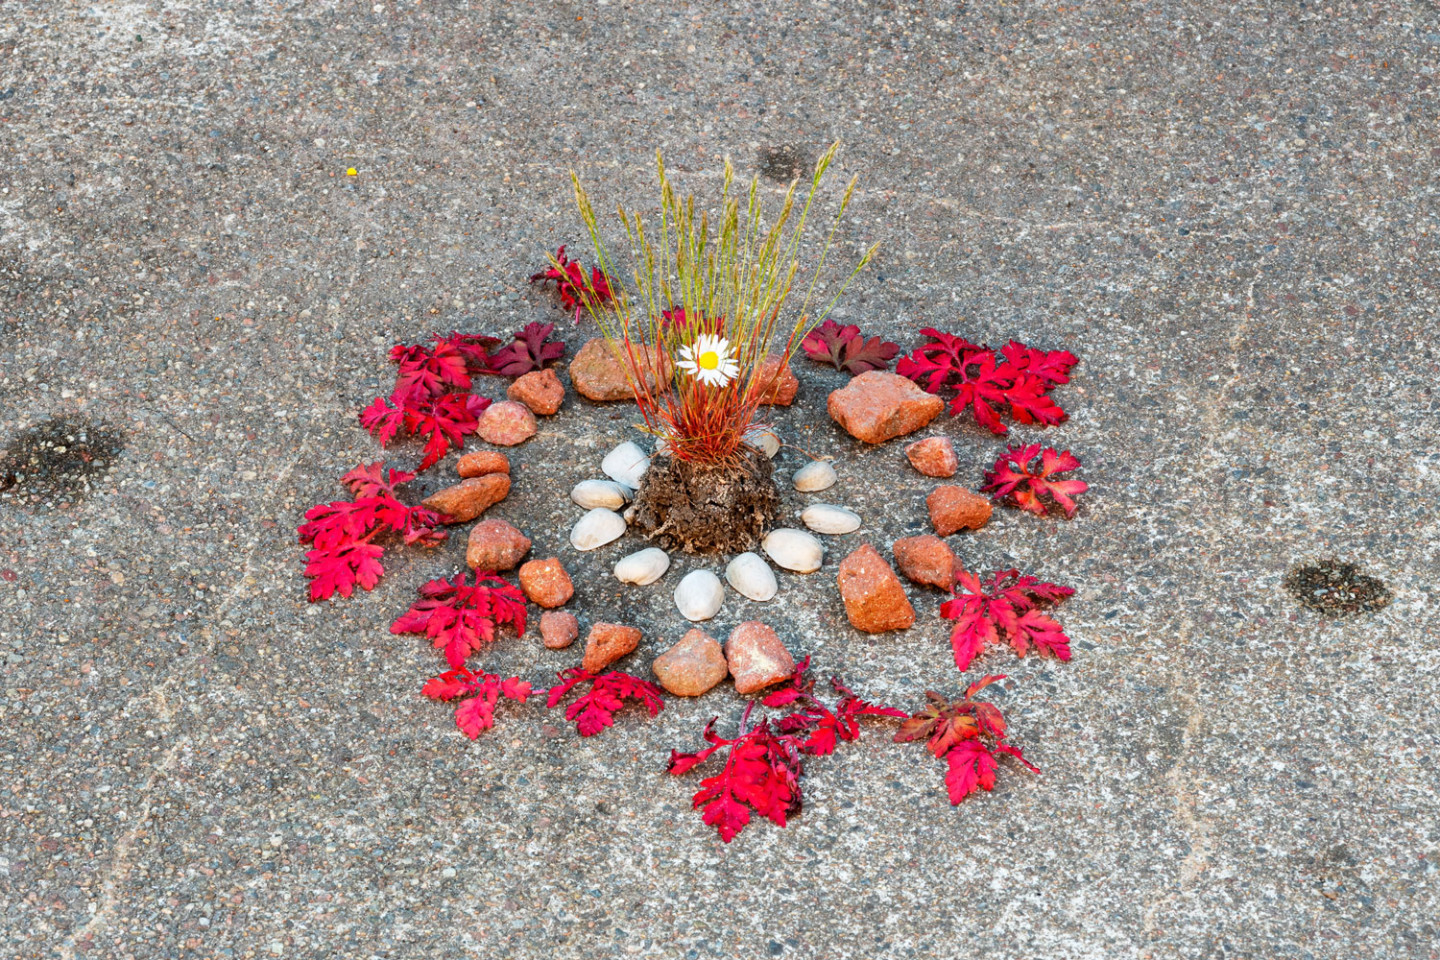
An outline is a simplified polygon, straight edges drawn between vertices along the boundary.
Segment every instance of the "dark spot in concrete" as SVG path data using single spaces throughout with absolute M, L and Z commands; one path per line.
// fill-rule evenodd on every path
M 1323 615 L 1335 616 L 1380 610 L 1391 602 L 1394 596 L 1387 586 L 1379 579 L 1360 572 L 1356 564 L 1328 558 L 1315 563 L 1295 567 L 1284 578 L 1283 585 L 1302 605 Z
M 48 420 L 20 432 L 0 454 L 0 497 L 34 503 L 77 502 L 88 496 L 94 481 L 108 473 L 125 445 L 124 432 L 117 428 L 76 418 L 61 417 Z
M 758 159 L 761 175 L 770 180 L 787 184 L 792 180 L 808 178 L 813 174 L 816 160 L 809 148 L 803 145 L 789 144 L 780 146 L 769 146 L 761 148 Z

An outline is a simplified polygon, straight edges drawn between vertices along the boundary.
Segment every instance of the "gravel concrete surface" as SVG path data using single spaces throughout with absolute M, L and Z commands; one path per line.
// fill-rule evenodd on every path
M 1440 10 L 1432 0 L 1363 3 L 546 3 L 295 0 L 0 0 L 0 443 L 8 472 L 0 502 L 0 955 L 13 958 L 450 957 L 1432 958 L 1440 954 L 1440 684 L 1436 261 Z M 1092 488 L 1072 523 L 1001 511 L 985 530 L 951 538 L 972 568 L 1019 567 L 1078 589 L 1058 614 L 1077 643 L 1068 665 L 995 651 L 970 672 L 1008 672 L 1001 702 L 1040 777 L 1006 765 L 995 791 L 950 807 L 938 763 L 879 724 L 839 754 L 810 764 L 806 810 L 785 830 L 760 822 L 726 847 L 689 807 L 699 777 L 664 774 L 669 748 L 693 749 L 709 716 L 731 731 L 743 704 L 728 686 L 585 740 L 541 703 L 500 708 L 498 728 L 472 744 L 418 688 L 441 664 L 422 639 L 387 633 L 418 584 L 463 564 L 463 533 L 435 550 L 393 549 L 375 592 L 311 607 L 293 530 L 307 506 L 340 496 L 339 474 L 379 455 L 354 413 L 389 384 L 388 345 L 439 330 L 499 331 L 554 320 L 574 351 L 588 335 L 525 278 L 562 241 L 584 249 L 566 178 L 577 169 L 602 207 L 651 200 L 656 146 L 685 187 L 713 192 L 724 155 L 775 200 L 786 177 L 835 137 L 844 141 L 826 201 L 854 174 L 861 179 L 841 251 L 882 246 L 839 314 L 913 348 L 921 325 L 1075 351 L 1082 363 L 1055 396 L 1072 415 L 1063 427 L 1012 434 L 1076 451 Z M 911 587 L 920 618 L 910 631 L 867 637 L 849 628 L 833 580 L 853 546 L 923 532 L 928 481 L 904 464 L 900 441 L 863 450 L 823 414 L 843 375 L 800 360 L 800 399 L 776 417 L 786 474 L 812 454 L 838 457 L 840 484 L 815 498 L 859 511 L 861 531 L 830 539 L 822 572 L 788 576 L 769 606 L 729 597 L 711 632 L 765 617 L 796 652 L 874 697 L 915 708 L 926 690 L 960 691 L 935 593 Z M 657 585 L 623 589 L 607 572 L 633 538 L 584 556 L 568 547 L 569 489 L 632 429 L 633 407 L 593 405 L 573 395 L 513 457 L 516 491 L 496 509 L 571 570 L 581 624 L 612 618 L 644 628 L 636 672 L 685 631 L 669 596 L 686 570 L 721 564 L 681 557 Z M 1395 599 L 1381 611 L 1330 619 L 1301 606 L 1281 585 L 1291 568 L 1333 555 L 1384 581 Z M 580 652 L 544 650 L 534 629 L 496 645 L 484 665 L 542 684 Z M 971 486 L 1003 444 L 962 417 L 920 433 L 952 436 Z

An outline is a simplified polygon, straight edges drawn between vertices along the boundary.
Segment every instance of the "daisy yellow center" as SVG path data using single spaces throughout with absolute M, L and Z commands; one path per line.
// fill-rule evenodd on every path
M 701 353 L 698 357 L 696 362 L 699 367 L 704 369 L 711 370 L 717 369 L 720 362 L 720 358 L 717 352 L 712 350 Z

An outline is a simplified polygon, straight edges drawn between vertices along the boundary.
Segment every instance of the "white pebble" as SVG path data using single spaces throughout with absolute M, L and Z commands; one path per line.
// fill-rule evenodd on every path
M 779 528 L 767 535 L 762 542 L 762 547 L 767 555 L 782 568 L 800 573 L 808 573 L 819 569 L 823 561 L 824 549 L 820 541 L 808 532 L 791 528 Z
M 802 492 L 816 492 L 824 490 L 834 485 L 837 481 L 837 475 L 833 466 L 828 461 L 814 461 L 795 472 L 792 479 L 795 489 Z
M 639 489 L 641 479 L 649 467 L 649 459 L 638 445 L 627 440 L 619 445 L 606 455 L 601 464 L 602 471 L 612 479 L 633 489 Z
M 647 585 L 660 579 L 669 568 L 671 561 L 669 555 L 662 549 L 653 547 L 644 549 L 628 555 L 614 565 L 614 574 L 621 582 L 639 585 Z
M 762 450 L 768 459 L 773 459 L 779 451 L 781 443 L 774 431 L 767 428 L 754 427 L 750 429 L 744 436 L 744 441 L 753 447 Z
M 586 551 L 597 549 L 623 536 L 627 528 L 624 518 L 612 511 L 602 508 L 594 508 L 585 514 L 573 527 L 570 536 L 571 543 L 577 550 Z
M 735 557 L 727 566 L 725 573 L 727 581 L 733 589 L 749 599 L 761 602 L 768 601 L 776 595 L 778 588 L 776 577 L 768 564 L 757 553 L 747 552 Z
M 718 612 L 723 602 L 724 592 L 721 582 L 715 574 L 707 570 L 696 570 L 686 575 L 676 589 L 674 596 L 675 602 L 682 615 L 692 621 L 701 621 L 710 619 Z
M 631 489 L 623 484 L 607 480 L 592 480 L 581 481 L 571 490 L 571 499 L 580 506 L 589 509 L 600 507 L 613 510 L 619 510 L 634 496 Z
M 852 533 L 861 526 L 862 518 L 857 514 L 845 508 L 829 504 L 816 503 L 809 506 L 802 512 L 801 519 L 807 527 L 818 533 L 834 535 Z

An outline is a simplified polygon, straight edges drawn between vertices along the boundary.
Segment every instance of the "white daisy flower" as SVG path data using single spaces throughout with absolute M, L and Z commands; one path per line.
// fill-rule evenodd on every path
M 723 386 L 738 375 L 738 365 L 730 355 L 730 347 L 727 339 L 710 335 L 700 335 L 691 346 L 682 346 L 679 351 L 680 359 L 676 366 L 699 379 L 705 384 L 717 387 Z

